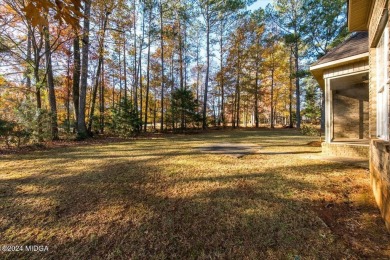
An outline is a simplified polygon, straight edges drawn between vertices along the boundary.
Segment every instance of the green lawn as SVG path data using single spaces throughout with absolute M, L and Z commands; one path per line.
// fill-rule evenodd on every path
M 359 167 L 307 158 L 319 156 L 320 148 L 308 144 L 318 138 L 305 137 L 292 130 L 278 130 L 242 131 L 219 131 L 203 134 L 132 140 L 124 142 L 66 147 L 15 155 L 1 155 L 0 160 L 0 245 L 43 245 L 49 247 L 49 252 L 0 252 L 0 257 L 16 258 L 129 259 L 203 259 L 228 258 L 243 259 L 329 259 L 390 258 L 390 237 L 386 232 L 370 191 L 368 170 Z M 205 153 L 196 148 L 206 145 L 220 143 L 247 143 L 261 147 L 257 153 L 238 158 L 226 155 Z

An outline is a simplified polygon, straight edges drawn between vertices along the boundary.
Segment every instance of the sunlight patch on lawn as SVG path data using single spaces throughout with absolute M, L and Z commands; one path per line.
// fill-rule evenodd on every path
M 0 227 L 3 243 L 10 244 L 28 243 L 47 244 L 53 248 L 46 257 L 57 258 L 66 255 L 75 259 L 100 258 L 174 258 L 178 259 L 199 258 L 262 258 L 271 259 L 290 258 L 297 255 L 307 259 L 330 258 L 387 257 L 384 250 L 390 243 L 390 238 L 382 234 L 377 223 L 380 219 L 370 192 L 367 171 L 353 166 L 315 160 L 307 160 L 301 156 L 319 153 L 321 148 L 306 145 L 317 138 L 300 136 L 296 131 L 279 130 L 275 131 L 262 130 L 258 131 L 225 131 L 191 136 L 187 135 L 154 139 L 137 140 L 120 143 L 62 148 L 22 155 L 7 155 L 0 160 Z M 260 153 L 247 154 L 240 158 L 211 153 L 203 153 L 197 149 L 203 146 L 214 146 L 221 143 L 230 144 L 234 147 L 243 146 L 261 148 Z M 25 252 L 6 254 L 10 258 L 27 258 L 35 256 Z M 367 234 L 369 241 L 355 243 Z

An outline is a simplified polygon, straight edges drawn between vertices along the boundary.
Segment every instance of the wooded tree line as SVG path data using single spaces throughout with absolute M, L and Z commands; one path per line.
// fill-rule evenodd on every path
M 40 141 L 47 139 L 58 139 L 60 133 L 76 133 L 81 140 L 95 133 L 109 132 L 124 135 L 153 130 L 182 129 L 190 127 L 206 128 L 211 125 L 239 127 L 268 125 L 273 127 L 277 124 L 300 128 L 303 114 L 306 119 L 315 120 L 320 116 L 321 92 L 307 73 L 308 64 L 325 53 L 346 37 L 345 0 L 328 1 L 322 0 L 277 0 L 266 8 L 250 11 L 248 7 L 253 1 L 239 0 L 105 0 L 91 1 L 67 0 L 61 1 L 39 0 L 0 0 L 0 102 L 2 131 L 15 134 L 19 140 L 26 135 Z

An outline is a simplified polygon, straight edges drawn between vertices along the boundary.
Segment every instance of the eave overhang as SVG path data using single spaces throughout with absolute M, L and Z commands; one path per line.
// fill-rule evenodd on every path
M 369 59 L 369 53 L 367 52 L 357 55 L 356 55 L 342 59 L 337 60 L 317 65 L 312 66 L 310 67 L 310 71 L 319 84 L 322 89 L 326 88 L 325 87 L 324 74 L 325 70 L 327 70 L 345 65 L 351 64 Z
M 348 28 L 350 32 L 361 31 L 367 31 L 368 29 L 368 24 L 372 7 L 372 5 L 374 1 L 372 0 L 349 0 L 348 3 Z

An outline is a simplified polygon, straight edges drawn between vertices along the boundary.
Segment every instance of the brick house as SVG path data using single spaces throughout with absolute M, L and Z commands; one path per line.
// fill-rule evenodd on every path
M 372 188 L 377 202 L 388 229 L 390 231 L 390 129 L 389 121 L 390 111 L 389 106 L 390 102 L 389 89 L 390 58 L 389 31 L 390 24 L 389 13 L 389 4 L 387 0 L 348 0 L 348 27 L 351 32 L 355 32 L 350 38 L 323 57 L 311 66 L 312 73 L 325 91 L 326 139 L 323 145 L 323 152 L 330 155 L 343 156 L 370 157 L 370 176 Z

